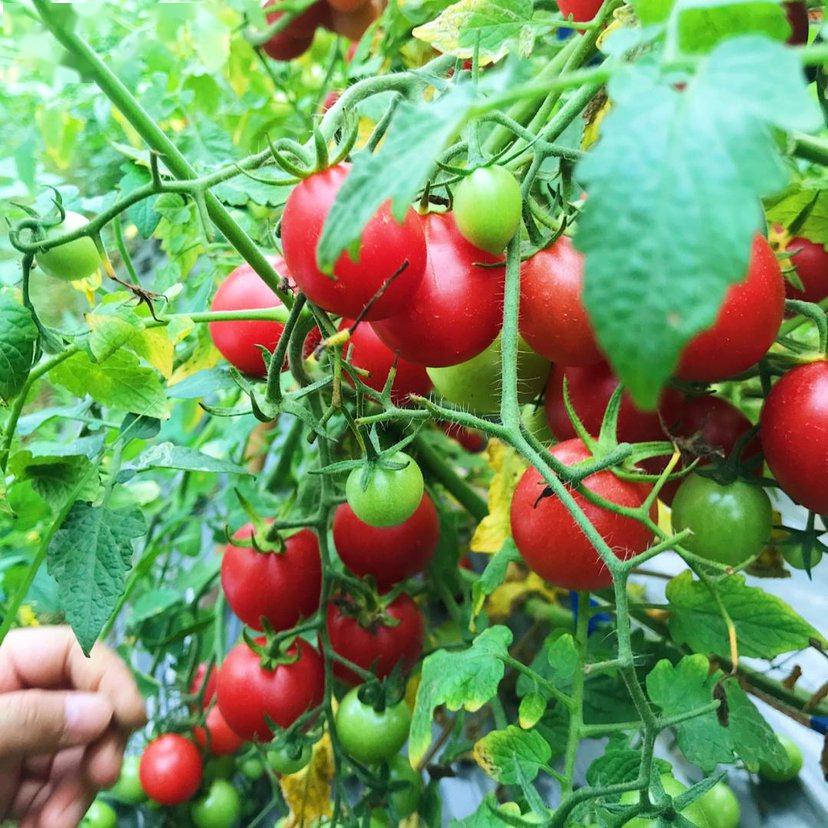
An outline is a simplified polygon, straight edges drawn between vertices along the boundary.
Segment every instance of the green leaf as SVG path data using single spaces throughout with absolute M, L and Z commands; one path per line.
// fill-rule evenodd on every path
M 670 15 L 673 5 L 674 0 L 633 0 L 632 4 L 638 18 L 644 26 L 664 22 Z
M 807 209 L 807 213 L 796 234 L 825 245 L 828 241 L 828 190 L 809 187 L 785 191 L 777 197 L 766 201 L 768 221 L 788 228 Z
M 776 765 L 781 761 L 783 751 L 772 730 L 753 705 L 735 679 L 728 679 L 724 684 L 729 726 L 722 727 L 714 711 L 679 723 L 674 727 L 678 744 L 687 759 L 706 772 L 712 771 L 717 764 L 733 763 L 740 759 L 754 768 L 761 760 Z M 684 713 L 713 701 L 713 688 L 723 677 L 721 670 L 709 675 L 709 660 L 703 655 L 695 654 L 685 657 L 675 666 L 665 659 L 658 662 L 646 679 L 647 692 L 652 700 L 666 716 Z
M 567 633 L 552 641 L 548 637 L 545 643 L 546 654 L 551 670 L 550 678 L 559 689 L 570 688 L 576 671 L 580 668 L 580 660 L 574 638 L 571 634 Z
M 458 132 L 474 99 L 472 88 L 467 84 L 453 87 L 434 102 L 412 103 L 404 100 L 399 106 L 382 144 L 376 153 L 360 152 L 355 156 L 352 169 L 342 186 L 326 220 L 317 253 L 320 268 L 329 272 L 342 251 L 352 246 L 360 237 L 365 226 L 381 205 L 390 199 L 394 215 L 401 221 L 419 191 L 426 183 L 442 150 Z
M 610 355 L 613 367 L 640 407 L 654 408 L 661 388 L 673 371 L 685 342 L 713 323 L 728 287 L 742 279 L 747 271 L 751 242 L 761 223 L 759 199 L 783 187 L 787 178 L 770 126 L 806 130 L 819 126 L 819 112 L 808 95 L 795 51 L 756 35 L 722 42 L 701 64 L 697 74 L 682 91 L 675 88 L 675 77 L 660 78 L 655 66 L 642 61 L 611 80 L 608 89 L 614 106 L 602 124 L 602 138 L 579 164 L 578 172 L 589 193 L 575 239 L 586 255 L 584 300 L 603 350 Z M 647 336 L 641 336 L 641 324 L 647 325 Z
M 134 626 L 165 613 L 169 609 L 183 603 L 183 595 L 180 591 L 166 587 L 161 587 L 144 594 L 133 603 L 130 622 Z
M 536 777 L 541 767 L 547 764 L 551 757 L 551 748 L 538 732 L 533 730 L 525 731 L 511 724 L 503 730 L 495 730 L 490 732 L 475 744 L 473 754 L 476 761 L 488 776 L 503 784 L 519 784 L 522 780 L 531 781 Z
M 534 4 L 529 0 L 461 0 L 452 5 L 431 21 L 414 29 L 412 33 L 415 37 L 429 44 L 439 52 L 467 59 L 473 56 L 476 42 L 479 38 L 479 55 L 481 61 L 496 61 L 508 54 L 514 47 L 514 41 L 518 41 L 518 49 L 521 54 L 528 54 L 533 40 L 532 16 Z
M 99 476 L 93 469 L 93 463 L 85 455 L 72 455 L 63 457 L 51 456 L 34 456 L 31 450 L 22 450 L 11 457 L 8 468 L 18 480 L 25 479 L 30 481 L 34 490 L 47 502 L 54 512 L 59 511 L 81 482 L 83 486 L 76 492 L 76 499 L 84 501 L 92 501 L 97 497 L 100 487 Z
M 0 401 L 7 403 L 19 394 L 28 376 L 34 355 L 34 349 L 38 336 L 38 330 L 30 311 L 6 292 L 0 295 Z
M 524 729 L 532 728 L 542 718 L 546 711 L 547 705 L 547 700 L 545 696 L 539 693 L 529 693 L 522 698 L 520 702 L 518 714 L 520 727 Z
M 178 446 L 168 442 L 163 442 L 150 446 L 134 463 L 122 466 L 124 471 L 140 471 L 156 468 L 161 468 L 203 472 L 240 474 L 247 475 L 252 474 L 247 469 L 232 462 L 211 456 L 192 448 L 185 446 Z
M 690 53 L 708 52 L 724 39 L 746 34 L 759 34 L 784 42 L 791 32 L 784 10 L 777 0 L 677 0 L 673 9 L 672 16 L 677 19 L 677 30 L 679 46 L 682 51 Z
M 512 639 L 512 632 L 504 626 L 496 626 L 483 631 L 475 640 L 470 648 L 462 652 L 438 650 L 427 657 L 423 662 L 422 677 L 417 693 L 409 740 L 409 756 L 414 765 L 422 759 L 431 743 L 433 712 L 439 705 L 445 705 L 449 710 L 456 711 L 463 708 L 471 712 L 478 710 L 493 697 L 504 674 L 503 658 L 507 655 Z
M 597 787 L 634 781 L 638 776 L 642 755 L 640 751 L 626 748 L 612 748 L 609 744 L 606 752 L 591 763 L 586 773 L 587 782 L 593 787 Z M 655 769 L 658 774 L 671 772 L 671 765 L 664 760 L 655 758 Z
M 47 550 L 47 569 L 58 583 L 61 606 L 84 652 L 88 654 L 102 628 L 123 592 L 126 574 L 130 568 L 133 554 L 132 541 L 145 533 L 146 527 L 142 513 L 134 509 L 112 510 L 76 501 L 62 526 L 52 538 Z
M 50 379 L 81 398 L 88 394 L 101 404 L 141 415 L 165 419 L 169 416 L 168 403 L 161 380 L 153 370 L 140 365 L 137 357 L 122 348 L 101 363 L 94 363 L 86 353 L 77 353 L 54 368 L 49 374 Z
M 825 642 L 820 633 L 781 599 L 758 588 L 747 586 L 742 575 L 734 575 L 718 582 L 717 590 L 735 626 L 740 656 L 769 659 L 781 654 L 806 648 L 812 640 Z M 670 604 L 669 630 L 674 640 L 700 653 L 728 656 L 730 650 L 727 628 L 707 588 L 703 583 L 693 580 L 690 571 L 685 571 L 671 580 L 666 587 L 666 596 Z
M 504 582 L 509 564 L 521 560 L 521 556 L 511 538 L 507 538 L 497 553 L 490 558 L 481 576 L 472 586 L 472 616 L 476 616 L 481 612 L 486 598 L 494 592 L 496 588 Z

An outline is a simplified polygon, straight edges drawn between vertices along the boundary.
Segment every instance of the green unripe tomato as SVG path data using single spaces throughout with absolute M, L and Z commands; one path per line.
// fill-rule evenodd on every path
M 80 823 L 81 828 L 117 828 L 118 819 L 115 810 L 107 803 L 100 799 L 96 799 L 92 803 Z
M 453 208 L 456 224 L 463 237 L 476 247 L 494 254 L 500 254 L 519 229 L 522 209 L 522 200 L 519 183 L 511 172 L 498 164 L 474 170 L 459 183 L 454 192 Z
M 398 753 L 407 740 L 410 724 L 410 713 L 404 699 L 380 712 L 376 711 L 372 705 L 364 703 L 358 696 L 359 687 L 353 687 L 343 698 L 337 711 L 335 720 L 337 736 L 345 752 L 355 759 L 365 764 L 374 764 L 389 760 Z
M 270 766 L 277 774 L 287 775 L 296 773 L 306 767 L 310 761 L 312 756 L 312 746 L 308 743 L 303 743 L 299 748 L 298 752 L 294 752 L 293 747 L 284 746 L 268 751 L 267 755 L 267 759 Z
M 738 480 L 723 485 L 707 477 L 691 473 L 681 484 L 672 502 L 672 523 L 676 532 L 688 528 L 694 532 L 681 543 L 691 552 L 715 562 L 737 566 L 761 552 L 770 535 L 772 522 L 772 508 L 768 496 L 760 487 Z
M 358 467 L 351 471 L 346 482 L 346 497 L 349 505 L 358 518 L 369 525 L 381 527 L 397 525 L 404 522 L 416 511 L 423 497 L 424 485 L 422 473 L 416 462 L 404 452 L 399 452 L 390 459 L 397 464 L 406 464 L 402 469 L 389 469 L 373 462 L 367 467 Z
M 100 267 L 101 260 L 94 242 L 88 237 L 82 237 L 35 255 L 37 263 L 46 273 L 54 277 L 68 281 L 74 281 L 88 277 Z M 47 229 L 45 239 L 53 238 L 80 229 L 89 223 L 85 217 L 76 212 L 66 211 L 64 220 L 60 225 Z
M 139 769 L 140 757 L 136 755 L 124 756 L 119 778 L 115 784 L 108 792 L 111 796 L 121 802 L 128 804 L 139 804 L 144 802 L 147 798 L 140 782 Z
M 778 734 L 777 736 L 787 755 L 787 760 L 782 768 L 774 768 L 765 763 L 760 763 L 759 774 L 762 779 L 771 782 L 787 782 L 796 778 L 801 770 L 803 763 L 803 753 L 797 744 L 787 736 Z
M 406 818 L 416 811 L 419 805 L 422 794 L 423 784 L 420 773 L 411 767 L 408 758 L 398 754 L 389 760 L 389 781 L 393 783 L 405 783 L 405 787 L 400 787 L 390 793 L 390 799 L 396 816 L 401 820 Z
M 697 799 L 681 811 L 681 815 L 700 828 L 713 828 L 699 799 Z M 686 786 L 681 783 L 668 773 L 661 776 L 660 781 L 665 792 L 673 798 L 677 797 L 687 790 Z M 639 816 L 625 822 L 626 828 L 654 828 L 658 820 Z M 628 791 L 621 795 L 620 802 L 627 805 L 634 804 L 639 801 L 640 795 L 638 791 Z
M 780 551 L 783 558 L 793 569 L 805 570 L 805 562 L 802 547 L 798 544 L 781 546 Z M 820 562 L 823 555 L 822 549 L 818 547 L 812 547 L 810 557 L 810 566 L 813 570 Z
M 232 828 L 239 823 L 241 815 L 241 801 L 239 795 L 231 783 L 225 780 L 219 779 L 213 782 L 206 795 L 195 802 L 191 808 L 191 816 L 196 828 Z
M 257 758 L 250 758 L 242 762 L 240 768 L 241 773 L 247 778 L 254 781 L 259 779 L 265 774 L 265 768 L 263 763 Z
M 738 800 L 731 788 L 723 782 L 719 782 L 697 800 L 702 807 L 712 828 L 738 828 L 741 815 L 741 808 Z
M 464 408 L 480 414 L 496 413 L 500 410 L 502 386 L 501 355 L 501 338 L 499 335 L 492 344 L 478 355 L 465 362 L 442 368 L 426 368 L 435 388 L 443 398 Z M 548 361 L 534 352 L 523 339 L 519 337 L 517 358 L 518 398 L 519 404 L 527 403 L 538 397 L 545 387 L 551 367 Z

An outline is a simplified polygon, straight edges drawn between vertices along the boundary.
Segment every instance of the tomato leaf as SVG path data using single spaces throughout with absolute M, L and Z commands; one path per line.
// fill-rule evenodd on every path
M 474 759 L 486 773 L 495 780 L 504 784 L 517 784 L 522 780 L 531 781 L 536 777 L 541 767 L 548 763 L 551 757 L 551 750 L 545 739 L 535 730 L 526 731 L 510 724 L 503 730 L 495 730 L 490 732 L 476 743 L 473 750 Z
M 735 626 L 740 656 L 768 658 L 807 647 L 811 640 L 824 641 L 820 633 L 781 599 L 758 588 L 747 586 L 743 576 L 735 575 L 718 582 L 717 590 Z M 726 626 L 705 584 L 693 580 L 690 571 L 685 571 L 671 580 L 665 590 L 670 606 L 669 630 L 674 640 L 700 653 L 727 656 L 730 650 Z
M 786 228 L 801 217 L 806 212 L 797 232 L 801 236 L 824 245 L 828 242 L 828 189 L 812 186 L 799 189 L 791 189 L 767 201 L 767 213 L 769 222 L 779 224 Z
M 122 471 L 127 472 L 138 472 L 154 468 L 179 469 L 177 470 L 248 475 L 252 473 L 240 465 L 230 461 L 214 457 L 187 446 L 178 446 L 168 442 L 162 442 L 149 447 L 133 464 L 123 464 Z
M 712 325 L 729 285 L 741 280 L 747 270 L 752 237 L 761 227 L 760 198 L 783 187 L 787 177 L 770 128 L 807 129 L 818 127 L 819 113 L 806 91 L 800 64 L 794 51 L 755 35 L 730 39 L 715 48 L 683 90 L 675 89 L 675 77 L 662 78 L 653 64 L 643 61 L 609 81 L 609 93 L 614 106 L 603 122 L 601 139 L 580 163 L 577 172 L 589 191 L 575 241 L 586 254 L 584 299 L 600 343 L 639 407 L 653 408 L 661 388 L 677 364 L 682 347 L 695 334 Z
M 18 480 L 26 479 L 30 481 L 35 492 L 47 502 L 54 512 L 58 512 L 79 483 L 82 487 L 76 496 L 81 500 L 93 500 L 98 494 L 100 487 L 98 475 L 91 472 L 92 463 L 85 455 L 77 454 L 62 457 L 51 455 L 34 456 L 30 448 L 16 453 L 9 462 L 9 469 Z
M 478 710 L 497 693 L 498 686 L 504 674 L 503 659 L 512 641 L 512 633 L 506 626 L 496 626 L 483 631 L 475 640 L 470 648 L 462 652 L 440 650 L 429 655 L 423 662 L 422 679 L 418 689 L 409 740 L 409 754 L 412 764 L 418 763 L 424 756 L 431 742 L 433 713 L 437 707 L 444 704 L 449 710 L 456 711 L 463 708 L 471 712 Z
M 677 0 L 672 11 L 679 48 L 686 53 L 708 52 L 723 40 L 741 34 L 761 34 L 779 41 L 785 41 L 791 31 L 782 6 L 775 0 Z
M 633 781 L 637 779 L 641 762 L 641 751 L 626 748 L 612 749 L 609 744 L 606 752 L 591 763 L 586 773 L 587 782 L 592 786 L 597 787 Z M 671 765 L 663 759 L 655 758 L 655 770 L 659 773 L 669 773 L 672 769 Z
M 500 549 L 488 562 L 481 576 L 472 586 L 472 618 L 476 617 L 482 609 L 485 599 L 489 596 L 504 582 L 509 564 L 521 560 L 520 555 L 511 538 L 507 538 Z
M 47 569 L 58 583 L 60 602 L 84 652 L 88 654 L 102 628 L 123 592 L 126 574 L 131 566 L 133 552 L 132 541 L 146 533 L 146 524 L 140 510 L 130 508 L 115 510 L 77 501 L 49 544 L 47 551 Z
M 9 294 L 0 294 L 0 401 L 7 403 L 20 392 L 28 376 L 34 355 L 34 346 L 38 336 L 38 331 L 30 310 L 15 300 Z
M 736 681 L 731 679 L 724 683 L 725 695 L 729 715 L 727 728 L 720 725 L 714 711 L 682 722 L 675 726 L 677 741 L 686 758 L 707 772 L 712 771 L 718 763 L 734 763 L 739 759 L 752 766 L 761 761 L 776 765 L 784 758 L 784 751 L 770 727 Z M 684 658 L 675 666 L 665 659 L 658 662 L 646 679 L 647 692 L 652 700 L 666 716 L 683 713 L 713 701 L 713 688 L 723 677 L 721 670 L 709 675 L 709 662 L 705 656 L 695 654 Z

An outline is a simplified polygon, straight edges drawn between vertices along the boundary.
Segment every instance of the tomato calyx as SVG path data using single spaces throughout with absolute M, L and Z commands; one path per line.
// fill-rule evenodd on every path
M 363 629 L 374 632 L 381 627 L 395 628 L 402 622 L 388 613 L 386 608 L 399 596 L 401 589 L 397 588 L 381 596 L 364 582 L 361 588 L 353 590 L 355 578 L 348 578 L 348 587 L 354 591 L 337 593 L 331 600 L 343 615 L 354 618 Z
M 378 713 L 383 713 L 386 709 L 391 708 L 400 703 L 405 698 L 405 690 L 400 669 L 397 665 L 389 676 L 381 680 L 371 680 L 360 686 L 357 691 L 357 696 L 360 701 Z
M 272 671 L 278 666 L 296 663 L 301 657 L 301 649 L 293 646 L 299 634 L 297 629 L 274 633 L 265 620 L 263 632 L 255 632 L 245 628 L 242 634 L 245 642 L 249 649 L 259 656 L 262 669 Z M 301 625 L 303 629 L 314 622 L 310 621 Z M 264 642 L 260 641 L 264 637 Z

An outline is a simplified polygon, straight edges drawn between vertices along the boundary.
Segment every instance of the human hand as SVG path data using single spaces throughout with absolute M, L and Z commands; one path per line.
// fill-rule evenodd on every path
M 89 658 L 85 657 L 69 627 L 37 627 L 10 631 L 0 647 L 0 818 L 20 820 L 20 828 L 75 828 L 99 789 L 109 787 L 117 780 L 128 734 L 146 722 L 143 702 L 127 665 L 105 645 L 95 645 Z

